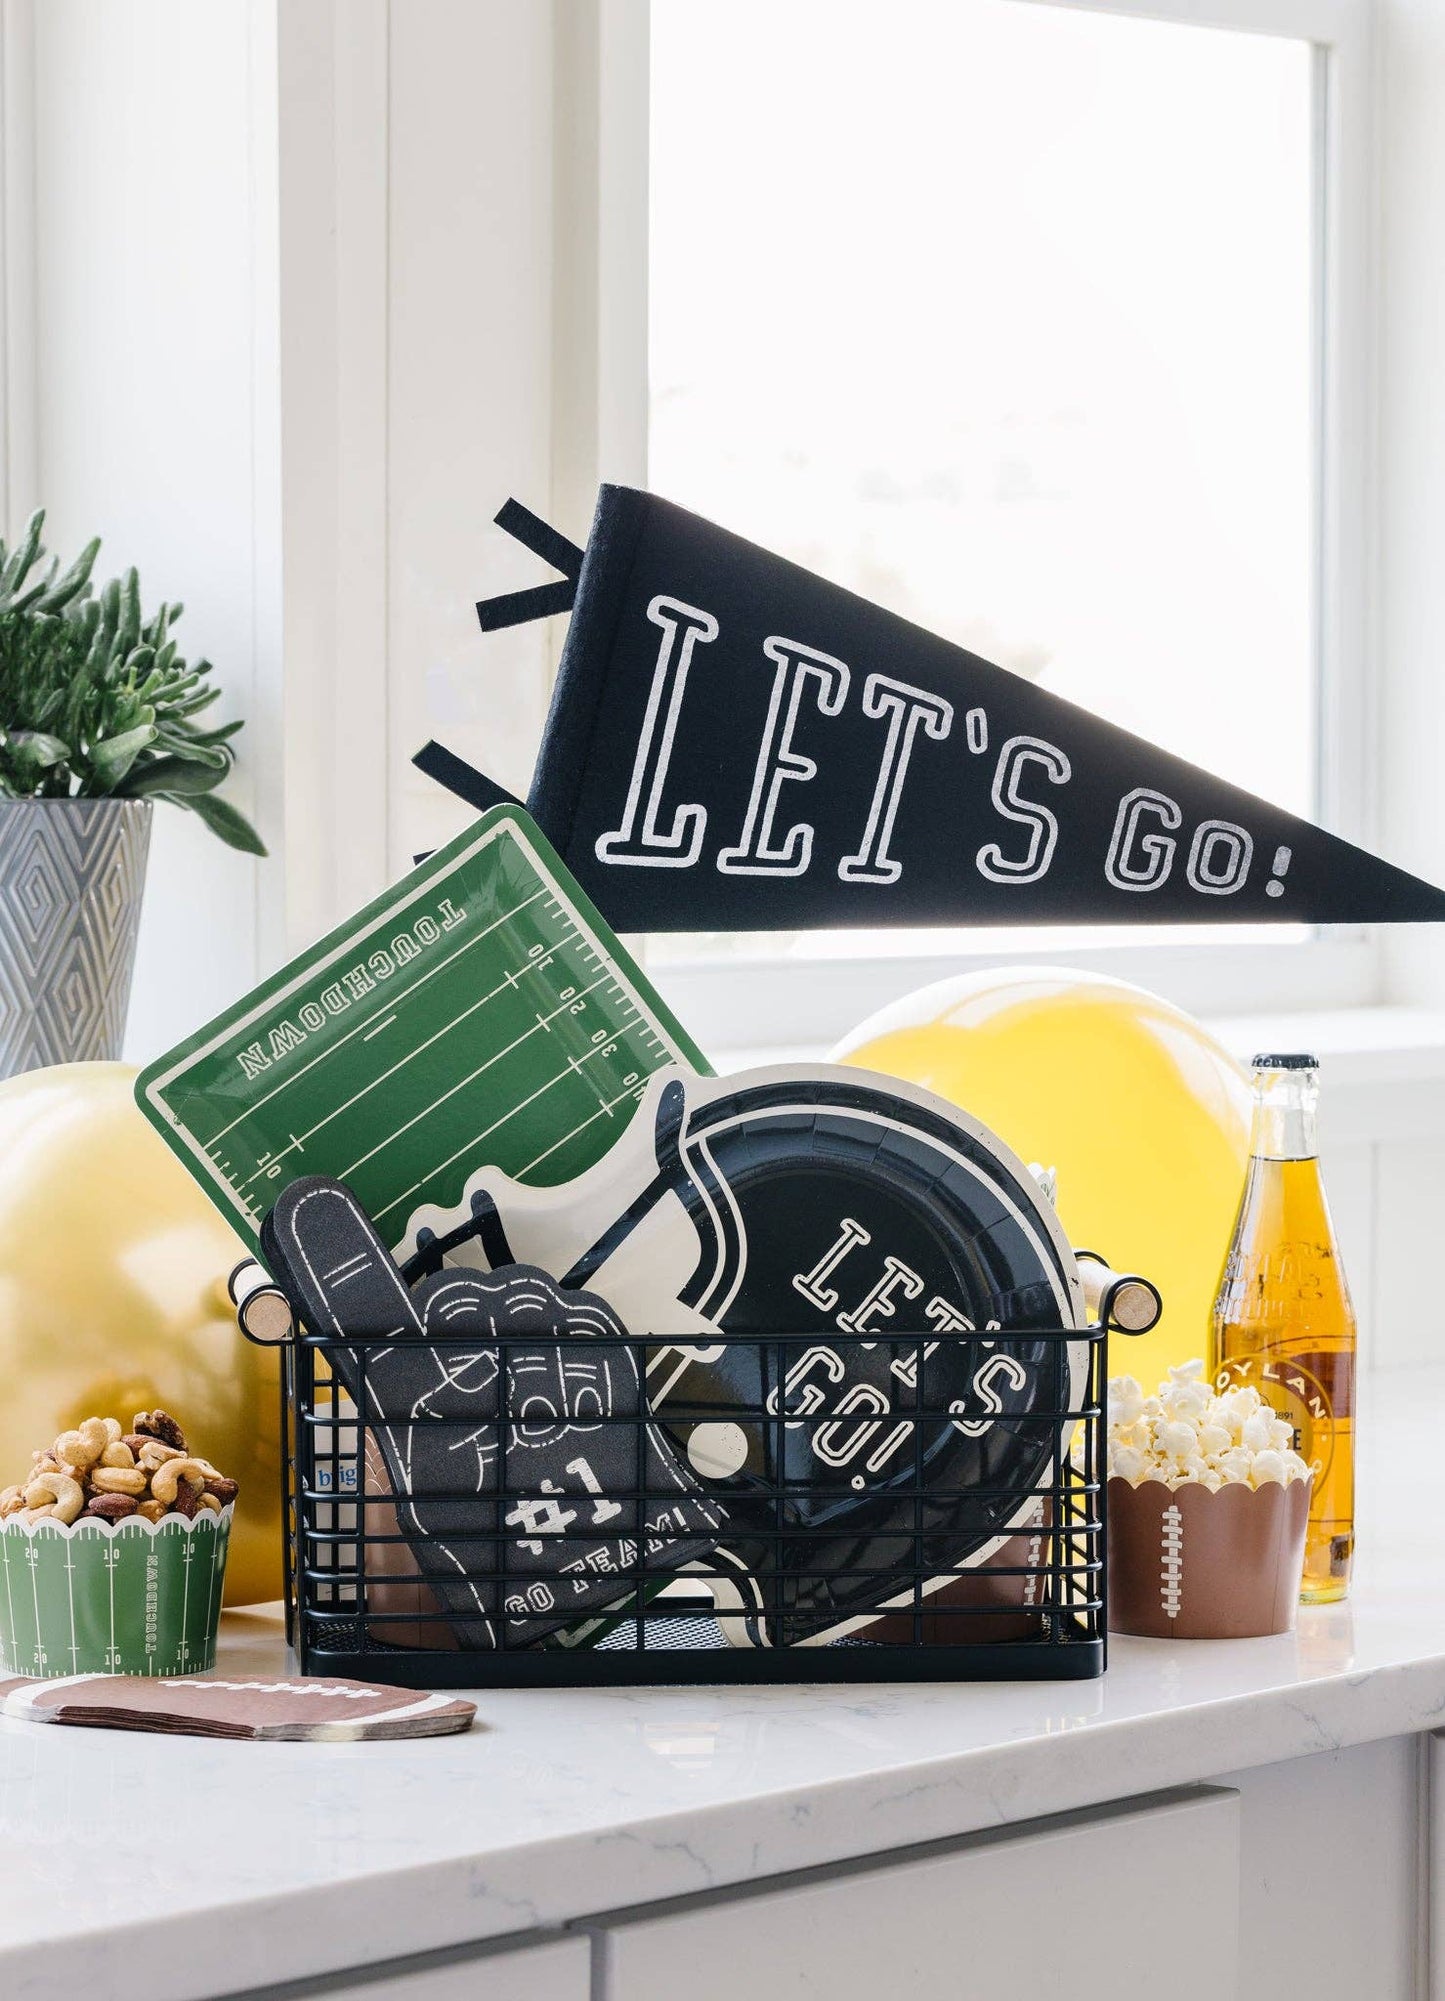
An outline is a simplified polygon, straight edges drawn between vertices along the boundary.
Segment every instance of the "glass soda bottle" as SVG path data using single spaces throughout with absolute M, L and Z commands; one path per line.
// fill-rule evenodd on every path
M 1253 1058 L 1254 1103 L 1251 1152 L 1247 1178 L 1218 1290 L 1213 1317 L 1213 1372 L 1221 1389 L 1249 1383 L 1294 1429 L 1294 1447 L 1314 1470 L 1301 1602 L 1341 1600 L 1348 1591 L 1353 1553 L 1354 1464 L 1353 1445 L 1357 1327 L 1320 1172 L 1316 1136 L 1318 1062 L 1313 1056 L 1264 1054 Z

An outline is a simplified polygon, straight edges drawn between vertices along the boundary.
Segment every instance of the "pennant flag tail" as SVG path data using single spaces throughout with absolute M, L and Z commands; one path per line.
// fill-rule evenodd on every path
M 430 740 L 411 759 L 414 766 L 480 813 L 499 805 L 519 806 L 520 802 L 495 781 L 434 740 Z
M 572 617 L 528 805 L 585 890 L 620 930 L 735 930 L 857 926 L 1438 921 L 1445 917 L 1445 892 L 795 565 L 650 494 L 605 485 L 575 580 L 537 595 L 553 610 L 571 593 Z M 570 547 L 527 518 L 527 533 L 561 568 Z

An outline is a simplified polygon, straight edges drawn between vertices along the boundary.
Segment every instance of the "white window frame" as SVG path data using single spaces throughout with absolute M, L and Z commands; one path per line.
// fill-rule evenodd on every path
M 1326 826 L 1367 846 L 1376 840 L 1378 728 L 1373 630 L 1376 232 L 1372 5 L 1369 0 L 1009 0 L 1009 4 L 1058 6 L 1307 40 L 1315 49 L 1316 551 L 1314 610 L 1319 695 L 1319 811 Z M 553 503 L 559 523 L 580 536 L 599 480 L 647 483 L 649 0 L 598 0 L 594 7 L 556 10 Z M 705 1047 L 818 1045 L 830 1042 L 877 1007 L 925 982 L 995 964 L 1057 961 L 1021 931 L 1017 948 L 884 957 L 766 958 L 654 963 L 654 974 Z M 1363 929 L 1336 929 L 1293 943 L 1214 941 L 1203 944 L 1068 945 L 1069 960 L 1150 986 L 1202 1013 L 1363 1006 L 1380 999 L 1383 955 L 1377 935 Z

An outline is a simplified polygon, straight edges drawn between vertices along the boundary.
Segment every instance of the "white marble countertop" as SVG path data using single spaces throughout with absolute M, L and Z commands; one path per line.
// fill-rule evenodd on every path
M 1196 1645 L 1114 1639 L 1108 1675 L 1094 1683 L 480 1693 L 479 1727 L 466 1737 L 380 1745 L 248 1745 L 0 1722 L 0 1988 L 9 2001 L 86 1991 L 116 2001 L 187 2001 L 443 1946 L 549 1927 L 584 1916 L 1083 1806 L 1369 1739 L 1445 1726 L 1445 1538 L 1425 1471 L 1437 1454 L 1445 1375 L 1367 1378 L 1357 1584 L 1347 1605 L 1303 1612 L 1291 1637 Z M 277 1616 L 261 1611 L 227 1615 L 219 1670 L 278 1674 L 286 1667 Z

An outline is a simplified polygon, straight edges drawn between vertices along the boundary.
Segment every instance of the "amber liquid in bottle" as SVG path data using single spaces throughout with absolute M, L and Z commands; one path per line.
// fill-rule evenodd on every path
M 1215 1303 L 1213 1326 L 1213 1372 L 1222 1387 L 1250 1384 L 1294 1428 L 1294 1447 L 1314 1469 L 1302 1594 L 1304 1604 L 1340 1600 L 1348 1592 L 1353 1552 L 1356 1323 L 1321 1176 L 1316 1144 L 1317 1070 L 1312 1058 L 1255 1058 L 1253 1135 L 1247 1180 Z

